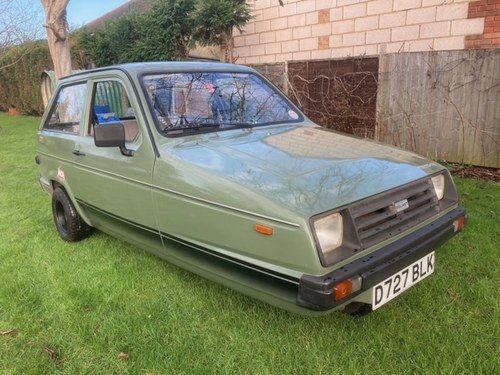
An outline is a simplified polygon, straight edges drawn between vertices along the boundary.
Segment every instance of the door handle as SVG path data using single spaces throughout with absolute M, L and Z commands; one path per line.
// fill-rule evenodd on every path
M 82 151 L 76 150 L 74 150 L 73 153 L 75 155 L 80 156 L 84 156 L 87 154 L 80 152 Z

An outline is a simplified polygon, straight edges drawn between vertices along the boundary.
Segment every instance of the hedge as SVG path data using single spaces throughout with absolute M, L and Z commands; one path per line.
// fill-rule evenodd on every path
M 3 56 L 0 60 L 0 110 L 5 112 L 10 109 L 14 109 L 28 115 L 40 115 L 44 111 L 41 95 L 40 83 L 41 75 L 44 71 L 52 69 L 52 64 L 49 51 L 48 46 L 46 41 L 36 41 L 17 46 L 11 47 Z

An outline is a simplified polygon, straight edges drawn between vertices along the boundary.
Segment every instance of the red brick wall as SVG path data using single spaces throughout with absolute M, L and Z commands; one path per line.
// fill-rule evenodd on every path
M 469 3 L 468 18 L 472 18 L 485 17 L 485 26 L 483 34 L 466 36 L 465 43 L 465 48 L 489 48 L 500 47 L 500 0 L 482 0 Z

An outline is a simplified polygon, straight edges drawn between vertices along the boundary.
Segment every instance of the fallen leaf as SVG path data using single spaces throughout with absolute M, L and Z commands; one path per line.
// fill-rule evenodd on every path
M 10 329 L 12 330 L 0 331 L 0 336 L 9 335 L 17 335 L 19 333 L 17 329 Z
M 52 360 L 56 360 L 58 357 L 58 353 L 56 351 L 49 347 L 43 347 L 44 351 L 48 353 L 48 354 Z
M 120 352 L 118 356 L 118 358 L 123 359 L 128 359 L 130 355 L 129 354 L 129 353 L 124 352 Z
M 458 294 L 454 291 L 449 289 L 448 291 L 447 289 L 447 293 L 450 297 L 455 298 L 456 298 Z

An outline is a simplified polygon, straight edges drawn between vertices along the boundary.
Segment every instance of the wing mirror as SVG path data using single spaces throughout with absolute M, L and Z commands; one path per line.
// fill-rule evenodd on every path
M 118 123 L 107 123 L 102 125 L 96 124 L 94 127 L 94 139 L 96 147 L 119 147 L 121 152 L 125 156 L 130 157 L 134 155 L 134 151 L 126 148 L 125 143 L 125 131 L 124 127 L 122 123 L 116 122 Z

